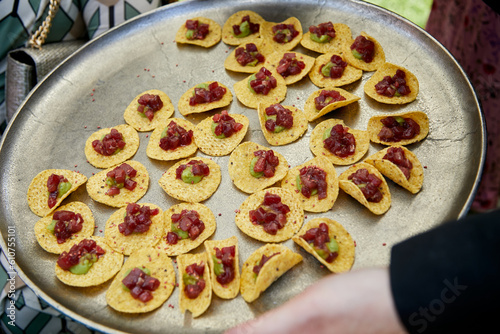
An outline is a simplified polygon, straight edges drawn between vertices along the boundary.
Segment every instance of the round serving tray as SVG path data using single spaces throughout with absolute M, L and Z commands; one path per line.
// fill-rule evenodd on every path
M 20 108 L 3 137 L 0 155 L 1 176 L 0 218 L 1 246 L 7 250 L 7 237 L 15 236 L 14 252 L 18 275 L 42 298 L 55 308 L 90 327 L 104 332 L 163 333 L 179 333 L 190 332 L 217 333 L 278 306 L 330 272 L 289 239 L 284 244 L 304 256 L 304 261 L 287 272 L 253 303 L 246 303 L 240 295 L 231 301 L 214 297 L 208 311 L 196 319 L 178 310 L 178 288 L 160 309 L 143 315 L 126 315 L 115 311 L 106 305 L 105 293 L 109 283 L 93 288 L 75 288 L 64 285 L 53 275 L 57 256 L 46 252 L 35 242 L 34 225 L 38 219 L 27 206 L 26 193 L 32 178 L 42 170 L 56 168 L 76 170 L 89 177 L 99 171 L 85 161 L 84 146 L 86 139 L 99 128 L 110 127 L 124 123 L 123 112 L 136 95 L 148 89 L 159 89 L 167 93 L 176 108 L 174 117 L 182 117 L 177 109 L 177 101 L 186 90 L 201 82 L 217 80 L 233 90 L 233 84 L 248 75 L 226 71 L 222 63 L 234 48 L 221 42 L 208 49 L 174 43 L 175 32 L 187 19 L 198 16 L 208 17 L 222 25 L 230 15 L 240 10 L 253 10 L 269 21 L 280 22 L 292 16 L 297 16 L 306 32 L 310 25 L 328 21 L 348 24 L 354 37 L 363 31 L 377 39 L 384 48 L 387 61 L 405 67 L 416 75 L 421 86 L 416 100 L 408 105 L 391 106 L 378 103 L 363 94 L 363 86 L 372 74 L 365 72 L 360 81 L 342 88 L 361 97 L 360 101 L 331 113 L 310 124 L 307 132 L 301 139 L 289 145 L 272 147 L 286 158 L 292 168 L 314 157 L 309 149 L 310 134 L 316 124 L 328 118 L 340 118 L 351 128 L 366 129 L 369 118 L 382 113 L 421 110 L 429 116 L 430 133 L 424 141 L 407 147 L 417 155 L 424 168 L 424 186 L 416 196 L 389 181 L 393 201 L 390 210 L 382 216 L 375 216 L 341 190 L 333 209 L 323 214 L 306 213 L 305 221 L 318 217 L 329 217 L 341 223 L 352 235 L 356 243 L 355 269 L 389 264 L 391 245 L 447 221 L 462 217 L 468 212 L 478 185 L 485 157 L 486 133 L 484 119 L 475 93 L 463 70 L 446 49 L 422 29 L 393 13 L 361 1 L 280 0 L 276 1 L 187 1 L 170 5 L 133 19 L 86 44 L 43 80 Z M 234 224 L 235 212 L 248 195 L 234 187 L 227 172 L 228 156 L 212 158 L 222 169 L 222 182 L 216 193 L 204 203 L 217 215 L 217 229 L 212 239 L 224 239 L 236 234 L 240 244 L 240 264 L 262 244 L 243 234 Z M 144 152 L 151 132 L 142 132 L 140 146 L 134 158 L 146 166 L 150 175 L 150 188 L 140 202 L 156 203 L 165 210 L 178 202 L 167 195 L 158 184 L 159 177 L 175 162 L 162 162 L 149 159 Z M 104 235 L 105 221 L 116 210 L 91 200 L 82 186 L 64 202 L 80 200 L 90 206 L 96 220 L 95 235 Z M 250 128 L 245 139 L 270 147 L 263 137 L 255 110 L 246 108 L 235 97 L 228 112 L 245 114 L 250 120 Z M 302 109 L 308 96 L 317 89 L 307 77 L 290 87 L 283 105 L 294 105 Z M 208 113 L 186 117 L 195 124 L 215 112 Z M 369 155 L 383 149 L 382 145 L 370 144 Z M 315 56 L 320 55 L 298 47 L 296 51 Z M 348 167 L 335 166 L 339 175 Z M 192 252 L 204 251 L 201 246 Z

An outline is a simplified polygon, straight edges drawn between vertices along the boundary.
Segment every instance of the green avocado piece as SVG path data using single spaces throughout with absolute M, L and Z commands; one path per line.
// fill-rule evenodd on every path
M 71 188 L 72 186 L 73 185 L 69 182 L 60 182 L 58 186 L 58 197 L 60 197 L 67 193 Z
M 254 74 L 253 74 L 249 77 L 247 85 L 249 89 L 252 93 L 256 94 L 254 90 L 251 86 L 250 82 L 256 79 L 256 75 Z
M 237 38 L 242 38 L 247 36 L 250 35 L 250 25 L 248 21 L 244 21 L 239 25 L 240 29 L 240 34 L 234 36 Z
M 55 226 L 57 222 L 56 220 L 52 220 L 50 224 L 46 226 L 46 228 L 50 233 L 54 234 L 54 232 Z
M 249 170 L 251 175 L 256 178 L 258 178 L 262 177 L 264 173 L 262 172 L 255 172 L 254 168 L 255 166 L 255 165 L 259 159 L 259 157 L 255 156 L 251 161 Z
M 328 243 L 327 244 L 327 248 L 328 248 L 330 252 L 334 253 L 339 251 L 339 245 L 337 241 L 333 238 L 330 238 L 330 242 Z
M 362 59 L 362 54 L 360 54 L 357 50 L 353 49 L 352 52 L 353 56 L 358 59 Z
M 190 275 L 186 273 L 183 274 L 183 279 L 184 285 L 196 285 L 198 281 L 198 279 L 197 278 Z
M 300 175 L 297 175 L 296 178 L 296 186 L 299 191 L 300 193 L 302 188 L 300 177 Z M 317 189 L 313 189 L 311 192 L 311 196 L 316 195 L 317 193 Z
M 216 135 L 215 132 L 216 126 L 217 128 L 218 123 L 212 121 L 211 128 L 211 130 L 214 136 L 219 139 L 223 139 L 227 137 L 222 133 L 220 135 Z
M 331 68 L 335 65 L 331 62 L 329 62 L 323 66 L 321 70 L 321 72 L 324 77 L 330 77 L 330 74 Z
M 171 223 L 171 231 L 176 234 L 177 234 L 178 237 L 182 239 L 186 239 L 189 238 L 189 233 L 186 231 L 181 230 L 183 229 L 178 228 L 177 224 L 173 223 Z
M 333 126 L 328 128 L 324 131 L 323 136 L 323 140 L 325 140 L 331 136 L 331 131 L 333 127 Z
M 187 166 L 182 172 L 181 177 L 182 181 L 186 183 L 193 184 L 197 183 L 201 181 L 203 177 L 202 175 L 194 175 L 192 172 L 192 166 Z
M 79 263 L 75 265 L 70 268 L 70 272 L 77 275 L 82 275 L 87 273 L 95 262 L 97 261 L 97 255 L 88 253 L 84 255 L 79 259 Z
M 193 39 L 194 33 L 195 31 L 191 29 L 189 29 L 186 31 L 186 35 L 185 35 L 187 39 Z
M 221 261 L 214 255 L 212 255 L 212 257 L 214 265 L 214 272 L 216 276 L 218 276 L 223 273 L 225 272 L 223 268 L 223 265 Z
M 320 37 L 319 38 L 317 34 L 312 33 L 311 35 L 310 33 L 310 39 L 314 41 L 315 42 L 322 43 L 326 43 L 330 41 L 331 39 L 331 37 L 327 35 L 323 35 Z

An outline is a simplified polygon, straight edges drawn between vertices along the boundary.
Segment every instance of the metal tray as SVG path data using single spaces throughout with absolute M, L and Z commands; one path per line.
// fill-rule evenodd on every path
M 15 236 L 14 254 L 19 276 L 42 298 L 58 310 L 91 327 L 103 332 L 174 333 L 194 332 L 217 333 L 278 306 L 330 272 L 290 240 L 284 243 L 304 256 L 304 261 L 278 280 L 255 302 L 248 304 L 239 296 L 229 301 L 214 297 L 208 312 L 194 320 L 189 313 L 181 314 L 178 307 L 178 288 L 160 309 L 144 315 L 126 315 L 116 312 L 106 305 L 105 292 L 109 283 L 98 287 L 83 289 L 64 286 L 54 275 L 55 255 L 46 253 L 36 242 L 33 227 L 38 218 L 29 210 L 26 200 L 27 188 L 33 177 L 43 169 L 58 168 L 77 170 L 89 177 L 98 170 L 87 163 L 83 150 L 86 139 L 97 129 L 124 123 L 123 112 L 132 99 L 142 91 L 155 88 L 165 91 L 176 106 L 181 94 L 199 82 L 218 80 L 230 88 L 247 75 L 225 71 L 223 61 L 233 49 L 221 42 L 209 49 L 192 46 L 179 46 L 173 41 L 177 29 L 190 17 L 206 16 L 221 24 L 236 11 L 247 9 L 256 11 L 269 21 L 280 22 L 292 16 L 298 17 L 305 31 L 311 25 L 327 21 L 346 23 L 355 38 L 362 30 L 375 37 L 383 46 L 388 61 L 405 67 L 417 75 L 421 89 L 415 102 L 401 106 L 388 106 L 377 103 L 364 96 L 363 85 L 372 73 L 365 73 L 361 80 L 344 88 L 361 97 L 359 102 L 331 113 L 310 125 L 306 135 L 295 143 L 273 148 L 285 156 L 292 168 L 312 158 L 308 144 L 311 131 L 318 122 L 331 117 L 343 119 L 348 126 L 365 130 L 369 118 L 382 112 L 422 110 L 428 114 L 430 121 L 430 134 L 424 141 L 410 146 L 425 168 L 424 186 L 420 193 L 413 195 L 389 181 L 393 201 L 391 209 L 383 216 L 375 216 L 342 191 L 332 210 L 323 214 L 306 214 L 306 221 L 322 215 L 337 220 L 351 233 L 357 244 L 354 269 L 389 264 L 391 245 L 449 220 L 463 217 L 468 211 L 477 188 L 485 157 L 486 132 L 483 116 L 474 90 L 460 66 L 442 46 L 422 29 L 393 13 L 360 1 L 275 0 L 271 1 L 188 1 L 167 6 L 133 19 L 90 42 L 67 60 L 39 84 L 19 110 L 3 138 L 0 154 L 1 176 L 0 218 L 1 246 L 7 250 L 7 237 Z M 233 186 L 227 172 L 228 156 L 213 159 L 221 166 L 223 173 L 220 189 L 205 203 L 217 216 L 217 229 L 212 239 L 222 239 L 235 235 L 239 237 L 241 263 L 261 244 L 241 233 L 234 223 L 235 211 L 247 196 Z M 159 176 L 174 163 L 152 161 L 145 153 L 149 133 L 140 133 L 141 145 L 134 159 L 143 162 L 149 170 L 151 181 L 150 189 L 141 201 L 155 203 L 165 209 L 177 202 L 164 193 L 158 183 Z M 103 235 L 105 222 L 115 209 L 92 201 L 83 186 L 65 201 L 79 200 L 88 204 L 96 217 L 96 235 Z M 245 114 L 250 120 L 250 129 L 245 139 L 269 146 L 262 135 L 255 110 L 247 109 L 234 98 L 228 111 Z M 289 87 L 285 103 L 302 108 L 307 97 L 317 89 L 307 78 Z M 195 123 L 212 113 L 187 118 Z M 384 147 L 371 144 L 368 156 Z M 317 54 L 298 47 L 297 51 L 316 56 Z M 336 167 L 338 175 L 348 167 Z M 176 107 L 175 117 L 181 117 Z

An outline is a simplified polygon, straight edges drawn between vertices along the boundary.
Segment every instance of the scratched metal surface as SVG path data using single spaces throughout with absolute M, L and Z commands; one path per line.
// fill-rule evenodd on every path
M 388 61 L 406 67 L 416 75 L 420 83 L 420 92 L 415 102 L 401 106 L 388 106 L 377 103 L 364 96 L 363 85 L 372 73 L 365 73 L 361 80 L 344 88 L 361 97 L 359 102 L 334 112 L 309 125 L 306 135 L 296 143 L 273 148 L 283 154 L 292 167 L 314 157 L 309 149 L 309 138 L 314 125 L 329 117 L 341 118 L 350 127 L 364 130 L 370 117 L 383 112 L 420 110 L 429 114 L 430 134 L 423 142 L 409 146 L 426 168 L 423 190 L 415 196 L 391 182 L 392 207 L 384 216 L 374 216 L 342 191 L 333 209 L 323 214 L 306 214 L 306 221 L 321 216 L 333 218 L 345 226 L 357 243 L 354 269 L 388 264 L 391 245 L 449 220 L 464 216 L 469 209 L 483 166 L 486 140 L 484 120 L 474 92 L 464 73 L 447 51 L 424 31 L 407 21 L 375 6 L 359 1 L 282 0 L 278 1 L 190 1 L 169 6 L 136 18 L 93 41 L 73 55 L 42 82 L 22 106 L 3 139 L 0 154 L 1 176 L 0 219 L 1 243 L 5 248 L 8 226 L 16 230 L 15 258 L 19 274 L 36 293 L 56 308 L 93 328 L 104 332 L 163 333 L 205 332 L 216 333 L 260 314 L 283 303 L 329 273 L 310 256 L 290 241 L 284 243 L 304 256 L 304 261 L 278 280 L 255 302 L 248 304 L 239 296 L 229 302 L 215 297 L 208 311 L 196 320 L 178 310 L 178 288 L 162 308 L 145 315 L 123 315 L 106 306 L 105 293 L 108 284 L 86 289 L 67 287 L 54 277 L 55 256 L 44 252 L 36 242 L 33 227 L 38 218 L 27 208 L 26 193 L 29 183 L 38 172 L 52 167 L 77 170 L 89 177 L 98 170 L 86 162 L 83 149 L 86 139 L 99 127 L 109 127 L 123 123 L 123 110 L 136 95 L 148 89 L 161 89 L 169 95 L 175 106 L 185 90 L 202 81 L 217 80 L 229 87 L 247 75 L 225 71 L 223 61 L 232 50 L 222 42 L 208 50 L 193 46 L 178 46 L 173 42 L 176 31 L 188 18 L 205 15 L 222 25 L 229 16 L 238 10 L 252 9 L 269 21 L 279 22 L 295 15 L 306 30 L 310 25 L 328 21 L 346 23 L 356 37 L 362 30 L 375 37 L 383 46 Z M 205 203 L 217 216 L 217 229 L 212 239 L 223 239 L 236 234 L 239 238 L 241 263 L 261 244 L 240 232 L 234 223 L 235 211 L 247 196 L 233 186 L 227 172 L 228 156 L 213 158 L 222 168 L 222 182 L 217 192 Z M 149 159 L 145 153 L 149 133 L 140 133 L 140 148 L 134 158 L 147 166 L 151 180 L 150 188 L 141 201 L 155 203 L 165 210 L 177 202 L 164 193 L 157 181 L 172 164 Z M 106 219 L 116 210 L 92 201 L 82 186 L 65 201 L 79 200 L 88 204 L 96 217 L 96 235 L 102 235 Z M 228 109 L 232 113 L 242 113 L 250 119 L 250 129 L 244 138 L 268 146 L 261 132 L 255 110 L 246 108 L 235 99 Z M 307 78 L 289 87 L 285 103 L 302 108 L 309 94 L 318 89 Z M 380 150 L 383 146 L 371 144 L 368 155 Z M 196 123 L 212 113 L 187 118 Z M 318 55 L 298 47 L 295 51 Z M 339 175 L 347 167 L 335 167 Z M 175 117 L 182 117 L 176 108 Z

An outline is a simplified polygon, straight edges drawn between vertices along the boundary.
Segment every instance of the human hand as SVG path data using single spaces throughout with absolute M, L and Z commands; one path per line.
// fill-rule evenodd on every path
M 390 286 L 389 273 L 387 268 L 376 269 L 364 269 L 347 273 L 329 275 L 311 286 L 303 292 L 281 306 L 257 318 L 242 324 L 225 332 L 225 334 L 249 334 L 253 333 L 264 334 L 294 334 L 311 333 L 320 334 L 333 333 L 352 334 L 356 333 L 371 334 L 377 334 L 406 333 L 400 322 L 394 306 Z

